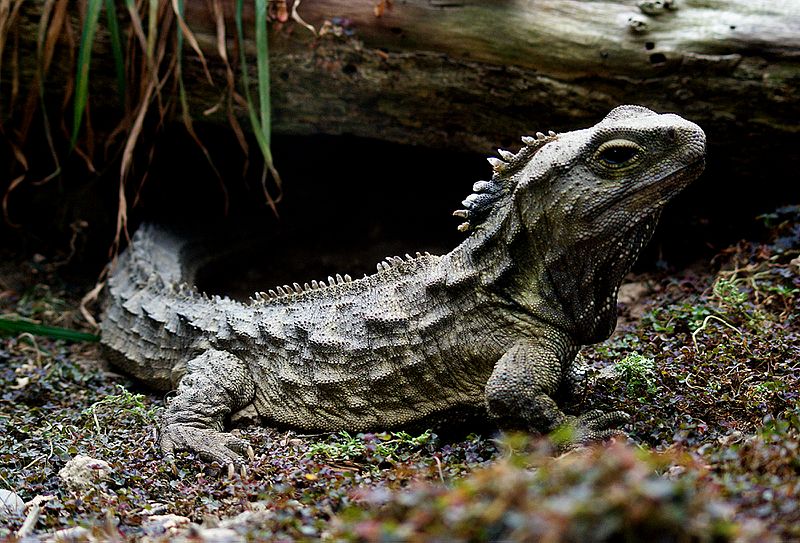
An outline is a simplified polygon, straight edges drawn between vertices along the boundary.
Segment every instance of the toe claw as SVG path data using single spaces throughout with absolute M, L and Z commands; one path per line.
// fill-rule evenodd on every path
M 251 462 L 255 460 L 255 454 L 253 448 L 249 445 L 248 444 L 246 452 L 248 457 Z
M 188 450 L 196 452 L 203 459 L 210 462 L 217 462 L 222 466 L 226 466 L 231 477 L 245 460 L 241 457 L 246 453 L 254 456 L 248 442 L 209 428 L 200 428 L 185 424 L 170 424 L 162 428 L 162 435 L 160 445 L 165 458 L 172 458 L 173 451 L 180 450 Z
M 235 473 L 235 468 L 233 463 L 228 463 L 227 466 L 227 470 L 228 478 L 230 479 L 234 477 Z
M 627 437 L 626 433 L 617 427 L 629 421 L 630 417 L 627 413 L 620 411 L 604 412 L 600 410 L 593 410 L 576 417 L 568 417 L 562 428 L 566 429 L 569 436 L 566 440 L 560 443 L 560 447 L 567 450 L 576 446 L 602 441 L 606 441 L 615 437 Z M 559 438 L 564 440 L 563 436 Z

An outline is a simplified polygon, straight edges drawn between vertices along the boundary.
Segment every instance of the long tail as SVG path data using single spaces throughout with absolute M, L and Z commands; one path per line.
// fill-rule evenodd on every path
M 106 308 L 101 325 L 101 340 L 113 365 L 123 372 L 155 388 L 167 390 L 174 386 L 174 368 L 191 354 L 193 341 L 191 335 L 177 334 L 181 319 L 177 307 L 188 301 L 199 303 L 203 298 L 186 285 L 182 257 L 187 241 L 173 233 L 153 225 L 144 224 L 136 232 L 129 247 L 120 257 L 108 280 Z

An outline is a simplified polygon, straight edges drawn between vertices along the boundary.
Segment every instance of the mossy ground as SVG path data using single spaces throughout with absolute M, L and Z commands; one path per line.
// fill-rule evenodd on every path
M 209 527 L 218 525 L 248 540 L 456 540 L 637 541 L 656 533 L 664 541 L 800 540 L 800 222 L 795 209 L 772 215 L 773 237 L 762 243 L 744 242 L 691 269 L 633 276 L 643 293 L 635 303 L 620 307 L 620 325 L 611 340 L 583 351 L 597 374 L 585 397 L 569 407 L 576 412 L 591 408 L 622 409 L 634 415 L 627 427 L 629 442 L 556 456 L 545 442 L 517 436 L 469 435 L 447 442 L 430 433 L 304 436 L 251 425 L 235 430 L 252 442 L 257 454 L 246 475 L 229 477 L 222 466 L 210 466 L 184 452 L 174 473 L 157 452 L 154 421 L 164 399 L 105 369 L 96 345 L 65 343 L 25 334 L 0 340 L 0 488 L 14 491 L 27 501 L 45 495 L 31 538 L 47 539 L 52 532 L 81 524 L 79 539 L 168 539 L 203 540 Z M 79 327 L 75 303 L 80 292 L 62 284 L 46 261 L 6 264 L 0 271 L 0 314 L 14 313 L 53 325 Z M 78 453 L 109 462 L 111 475 L 85 490 L 67 489 L 57 472 Z M 25 512 L 2 517 L 0 535 L 11 540 L 24 523 Z M 202 527 L 173 529 L 151 519 L 166 514 L 182 515 Z

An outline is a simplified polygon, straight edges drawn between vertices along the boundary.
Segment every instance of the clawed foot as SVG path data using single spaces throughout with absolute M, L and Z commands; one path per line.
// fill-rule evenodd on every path
M 220 432 L 207 428 L 199 428 L 182 424 L 171 424 L 161 428 L 160 446 L 166 460 L 170 463 L 174 463 L 174 452 L 182 450 L 189 450 L 197 453 L 205 460 L 212 462 L 216 461 L 223 466 L 227 466 L 229 476 L 233 476 L 237 468 L 244 477 L 247 473 L 245 464 L 244 455 L 250 460 L 254 460 L 254 452 L 249 443 L 228 433 Z
M 622 411 L 604 412 L 600 410 L 593 410 L 578 416 L 569 416 L 565 422 L 550 434 L 551 438 L 563 449 L 570 449 L 580 445 L 604 441 L 616 437 L 626 437 L 625 432 L 618 428 L 631 418 L 628 414 Z

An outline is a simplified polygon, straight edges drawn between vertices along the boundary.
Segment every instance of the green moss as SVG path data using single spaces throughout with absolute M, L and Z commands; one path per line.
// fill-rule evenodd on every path
M 615 363 L 614 368 L 626 383 L 626 390 L 628 394 L 636 394 L 644 391 L 649 395 L 655 394 L 658 390 L 658 386 L 656 382 L 656 364 L 654 359 L 642 355 L 634 352 L 629 354 L 621 360 Z
M 328 440 L 314 443 L 310 445 L 306 454 L 310 456 L 322 456 L 327 458 L 348 460 L 361 459 L 378 463 L 400 457 L 405 457 L 434 444 L 437 438 L 430 429 L 416 437 L 406 432 L 361 433 L 353 435 L 345 431 L 332 435 Z

